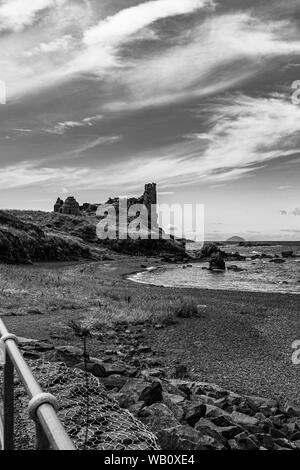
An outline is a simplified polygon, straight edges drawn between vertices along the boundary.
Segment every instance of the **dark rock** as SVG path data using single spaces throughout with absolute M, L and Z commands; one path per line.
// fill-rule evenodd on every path
M 102 376 L 119 375 L 129 375 L 129 373 L 133 371 L 125 366 L 125 365 L 114 362 L 112 363 L 104 362 L 95 358 L 90 358 L 90 362 L 96 365 L 98 365 L 102 367 L 105 375 Z
M 206 405 L 210 405 L 215 406 L 216 400 L 211 397 L 210 397 L 206 395 L 193 395 L 193 396 L 189 398 L 192 399 L 194 401 L 199 401 L 204 404 Z
M 128 409 L 133 405 L 135 405 L 135 401 L 133 397 L 127 394 L 122 393 L 118 392 L 118 393 L 111 394 L 110 396 L 117 401 L 120 407 L 124 409 Z M 140 407 L 141 408 L 143 404 L 141 402 Z
M 34 342 L 22 345 L 20 345 L 21 349 L 29 351 L 41 352 L 41 353 L 54 350 L 55 349 L 54 345 L 47 343 L 36 341 L 34 341 Z
M 141 371 L 141 376 L 145 377 L 146 380 L 152 380 L 150 379 L 154 377 L 158 378 L 162 378 L 165 377 L 166 373 L 165 369 L 161 368 L 155 368 L 157 369 L 152 368 L 154 369 L 148 369 Z
M 239 446 L 241 450 L 257 450 L 259 449 L 259 445 L 249 436 L 246 436 L 245 433 L 243 433 L 234 437 Z
M 247 395 L 246 394 L 245 399 L 249 400 L 248 399 L 256 405 L 260 410 L 262 406 L 264 406 L 270 408 L 277 407 L 278 405 L 278 401 L 274 399 L 268 399 L 266 398 L 249 395 Z
M 230 265 L 232 266 L 228 266 L 227 269 L 228 270 L 230 270 L 236 272 L 241 272 L 245 270 L 235 265 Z
M 300 440 L 296 440 L 298 441 L 294 441 L 293 444 L 294 448 L 298 450 L 300 450 Z
M 209 244 L 203 246 L 200 252 L 200 259 L 203 258 L 208 258 L 212 256 L 214 254 L 219 252 L 220 251 L 219 247 L 215 244 Z
M 204 450 L 207 448 L 199 443 L 201 436 L 201 434 L 192 428 L 188 426 L 183 426 L 181 425 L 179 426 L 163 429 L 157 433 L 159 443 L 163 450 Z
M 113 390 L 115 389 L 119 391 L 120 391 L 125 384 L 128 379 L 128 378 L 123 376 L 117 375 L 112 375 L 108 377 L 99 377 L 99 381 L 109 390 Z
M 93 363 L 92 362 L 88 362 L 86 363 L 82 362 L 77 364 L 76 365 L 75 363 L 74 368 L 77 368 L 92 374 L 96 377 L 100 378 L 107 377 L 107 374 L 105 369 L 102 365 Z
M 230 414 L 227 412 L 215 406 L 209 405 L 207 405 L 206 409 L 206 413 L 205 417 L 210 420 L 215 424 L 218 426 L 230 426 L 234 424 L 234 422 Z
M 280 430 L 279 429 L 271 428 L 270 431 L 271 437 L 275 439 L 282 439 L 280 438 L 284 439 L 286 438 L 285 434 Z
M 224 271 L 226 269 L 225 262 L 223 254 L 219 251 L 211 255 L 209 269 L 213 271 L 216 270 L 220 270 Z
M 31 351 L 25 351 L 23 352 L 23 356 L 25 359 L 29 359 L 36 360 L 40 359 L 40 355 L 38 353 Z
M 170 402 L 175 405 L 179 405 L 184 403 L 185 399 L 182 395 L 178 395 L 169 393 L 163 393 L 163 398 L 165 402 L 166 400 L 169 402 Z
M 194 427 L 199 420 L 201 418 L 205 416 L 206 412 L 206 405 L 202 403 L 193 403 L 185 408 L 184 421 L 192 427 Z
M 150 367 L 152 367 L 154 368 L 162 366 L 163 362 L 162 359 L 158 358 L 146 357 L 148 358 L 142 359 L 143 363 Z
M 266 434 L 256 434 L 256 439 L 257 437 L 259 444 L 260 442 L 260 446 L 262 446 L 268 450 L 273 450 L 274 446 L 274 441 L 272 437 L 270 435 Z
M 184 413 L 182 406 L 185 400 L 185 398 L 180 395 L 176 395 L 163 392 L 163 402 L 172 412 L 175 417 L 178 421 L 179 422 L 183 419 Z
M 300 441 L 300 431 L 298 431 L 294 433 L 291 435 L 291 441 Z
M 228 440 L 232 439 L 233 438 L 237 435 L 243 432 L 243 428 L 241 426 L 235 425 L 227 426 L 221 426 L 219 427 L 219 431 L 222 436 Z
M 33 309 L 29 309 L 28 312 L 29 315 L 42 315 L 45 313 L 43 312 L 38 308 L 31 308 Z
M 137 399 L 134 401 L 138 401 L 143 391 L 149 386 L 149 385 L 148 381 L 147 383 L 144 378 L 129 378 L 131 379 L 127 379 L 126 383 L 124 385 L 121 390 L 121 394 L 122 393 L 134 396 Z
M 158 381 L 154 381 L 148 386 L 144 389 L 140 395 L 139 400 L 140 401 L 144 402 L 144 405 L 148 407 L 155 403 L 164 401 L 163 400 L 162 389 L 162 384 Z
M 175 372 L 174 374 L 176 379 L 182 379 L 188 377 L 188 368 L 187 366 L 183 364 L 180 364 L 175 367 Z
M 291 417 L 300 417 L 300 407 L 288 401 L 287 401 L 283 403 L 281 403 L 279 408 L 280 410 L 281 411 Z
M 81 349 L 74 346 L 57 346 L 54 351 L 50 351 L 48 355 L 47 354 L 47 359 L 51 361 L 62 362 L 63 362 L 69 366 L 74 366 L 74 365 L 82 362 L 83 358 L 83 353 Z
M 227 440 L 220 432 L 220 428 L 212 423 L 212 422 L 205 418 L 201 418 L 197 423 L 195 427 L 196 430 L 198 431 L 202 434 L 206 434 L 212 437 L 218 441 L 224 446 L 228 445 L 227 444 Z
M 249 416 L 245 414 L 235 411 L 232 414 L 231 412 L 231 417 L 234 422 L 240 425 L 245 426 L 249 425 L 249 426 L 253 425 L 257 425 L 259 421 L 258 422 L 257 418 Z
M 226 450 L 226 447 L 217 439 L 216 439 L 212 436 L 205 434 L 201 436 L 198 442 L 199 449 L 204 450 Z
M 157 403 L 143 409 L 143 412 L 149 416 L 145 422 L 150 429 L 157 434 L 161 430 L 179 425 L 179 423 L 172 412 L 165 404 L 161 403 Z
M 294 447 L 292 443 L 290 442 L 285 438 L 276 438 L 278 439 L 274 439 L 274 445 L 278 446 L 282 448 L 293 449 Z

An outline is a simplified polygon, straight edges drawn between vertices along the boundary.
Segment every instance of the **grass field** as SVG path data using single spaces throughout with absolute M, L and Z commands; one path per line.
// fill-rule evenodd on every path
M 122 256 L 115 257 L 119 259 L 109 263 L 71 264 L 62 264 L 56 263 L 31 267 L 23 267 L 0 265 L 0 295 L 1 301 L 0 314 L 5 316 L 7 323 L 13 327 L 24 336 L 37 338 L 46 337 L 52 329 L 60 325 L 65 325 L 71 320 L 81 321 L 87 325 L 100 324 L 109 326 L 117 322 L 166 321 L 177 316 L 188 317 L 197 314 L 197 306 L 192 295 L 183 296 L 179 293 L 175 296 L 173 291 L 162 291 L 158 289 L 138 286 L 123 278 L 123 272 L 130 271 L 130 264 L 134 270 L 143 260 L 134 258 L 129 261 L 125 256 L 122 264 Z

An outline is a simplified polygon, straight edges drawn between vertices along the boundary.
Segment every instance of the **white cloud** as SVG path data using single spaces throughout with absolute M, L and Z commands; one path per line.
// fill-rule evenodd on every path
M 50 182 L 54 183 L 56 180 L 64 183 L 69 184 L 79 179 L 83 179 L 88 170 L 83 169 L 55 168 L 37 168 L 32 164 L 28 162 L 22 162 L 22 164 L 12 165 L 1 169 L 0 178 L 0 183 L 1 187 L 5 187 L 6 189 L 10 189 L 23 187 Z
M 253 98 L 243 95 L 235 97 L 216 107 L 212 122 L 213 126 L 210 131 L 210 140 L 200 163 L 209 170 L 221 169 L 224 176 L 228 175 L 227 171 L 237 171 L 237 168 L 247 172 L 254 165 L 261 165 L 270 160 L 295 154 L 299 151 L 300 144 L 299 139 L 299 130 L 300 108 L 292 104 L 288 98 L 286 99 L 283 95 L 279 97 Z M 217 179 L 218 175 L 213 173 L 212 178 Z
M 84 43 L 88 46 L 92 46 L 97 44 L 108 45 L 115 45 L 125 40 L 132 35 L 156 21 L 163 18 L 192 13 L 198 9 L 213 6 L 214 2 L 211 0 L 154 0 L 139 4 L 139 5 L 124 9 L 114 15 L 109 17 L 102 21 L 97 25 L 87 30 L 84 36 Z
M 63 135 L 67 130 L 78 127 L 84 127 L 93 126 L 93 124 L 104 117 L 101 115 L 94 115 L 96 116 L 87 117 L 83 119 L 80 121 L 68 121 L 60 122 L 56 123 L 53 127 L 42 129 L 46 132 L 53 134 Z
M 122 77 L 129 91 L 127 99 L 110 104 L 108 109 L 117 110 L 140 108 L 148 106 L 154 106 L 199 96 L 205 96 L 225 90 L 251 77 L 263 69 L 275 56 L 292 55 L 300 52 L 300 41 L 290 39 L 299 36 L 296 27 L 286 21 L 277 21 L 263 22 L 254 18 L 248 13 L 235 13 L 218 16 L 208 17 L 199 27 L 179 37 L 172 47 L 162 50 L 150 57 L 134 62 L 128 70 L 123 72 Z
M 73 39 L 71 35 L 65 35 L 60 38 L 58 38 L 50 42 L 46 43 L 43 42 L 39 44 L 39 45 L 28 51 L 24 52 L 24 56 L 27 57 L 32 57 L 39 54 L 52 53 L 58 51 L 67 51 L 69 48 L 71 44 L 72 39 Z
M 185 32 L 180 27 L 172 42 L 159 41 L 159 27 L 156 32 L 157 52 L 150 54 L 146 51 L 139 59 L 134 54 L 134 48 L 128 50 L 128 54 L 122 57 L 121 49 L 123 44 L 129 41 L 137 41 L 145 34 L 149 34 L 149 28 L 159 19 L 206 10 L 214 4 L 210 0 L 158 0 L 145 2 L 130 8 L 125 8 L 91 27 L 92 13 L 98 18 L 97 11 L 87 7 L 86 0 L 73 11 L 75 5 L 65 0 L 58 14 L 47 19 L 47 28 L 31 34 L 28 48 L 12 35 L 11 42 L 2 44 L 10 53 L 0 60 L 3 79 L 9 84 L 8 101 L 15 96 L 37 92 L 42 89 L 62 83 L 81 75 L 100 78 L 106 81 L 108 93 L 116 99 L 101 108 L 104 110 L 126 110 L 166 104 L 188 98 L 213 94 L 227 89 L 247 79 L 263 69 L 268 62 L 277 56 L 296 54 L 300 52 L 300 43 L 296 26 L 286 21 L 260 21 L 250 16 L 250 13 L 235 13 L 209 16 L 200 20 L 199 26 Z M 122 91 L 122 97 L 114 93 L 114 86 Z M 72 27 L 76 32 L 70 34 L 70 17 L 72 21 Z M 54 0 L 42 0 L 50 5 Z M 25 0 L 10 0 L 21 2 L 25 5 Z M 74 21 L 78 17 L 79 28 Z M 24 49 L 27 56 L 24 61 Z
M 100 161 L 83 172 L 82 168 L 74 164 L 74 159 L 84 156 L 84 152 L 100 145 L 113 143 L 120 140 L 120 136 L 102 136 L 78 149 L 64 154 L 51 157 L 52 165 L 57 159 L 66 162 L 69 158 L 73 163 L 63 168 L 46 168 L 47 163 L 26 164 L 2 169 L 0 180 L 2 187 L 14 187 L 45 182 L 50 185 L 64 186 L 69 177 L 75 182 L 78 189 L 91 189 L 99 187 L 112 190 L 115 186 L 117 192 L 122 188 L 127 190 L 138 188 L 141 181 L 152 180 L 159 183 L 162 192 L 178 185 L 185 185 L 199 182 L 206 183 L 222 183 L 231 181 L 253 173 L 275 159 L 283 159 L 300 151 L 299 133 L 300 109 L 283 96 L 277 97 L 255 98 L 243 95 L 235 96 L 233 95 L 215 105 L 209 123 L 210 127 L 206 132 L 210 138 L 202 140 L 196 136 L 194 140 L 183 138 L 181 143 L 168 147 L 153 150 L 122 161 L 117 164 L 103 166 Z M 15 170 L 16 178 L 12 178 Z
M 46 9 L 55 7 L 60 6 L 64 4 L 66 0 L 4 0 L 0 8 L 0 30 L 4 31 L 7 30 L 11 30 L 18 32 L 24 29 L 24 27 L 28 26 L 32 24 L 36 18 L 37 14 L 41 12 Z

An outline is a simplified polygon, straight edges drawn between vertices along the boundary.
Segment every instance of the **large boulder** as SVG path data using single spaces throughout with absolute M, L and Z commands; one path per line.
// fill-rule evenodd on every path
M 209 269 L 212 271 L 216 270 L 220 270 L 224 271 L 226 269 L 224 257 L 223 253 L 220 251 L 217 252 L 212 254 L 211 258 L 210 259 Z

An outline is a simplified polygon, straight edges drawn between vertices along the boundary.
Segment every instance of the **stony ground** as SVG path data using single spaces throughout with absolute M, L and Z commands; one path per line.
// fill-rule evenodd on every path
M 123 354 L 117 359 L 108 351 L 104 352 L 103 359 L 89 357 L 84 360 L 81 348 L 67 346 L 55 348 L 51 343 L 21 340 L 20 345 L 26 357 L 41 357 L 36 360 L 30 360 L 31 366 L 43 389 L 58 396 L 60 405 L 59 416 L 78 449 L 108 450 L 149 449 L 161 448 L 165 450 L 300 450 L 300 408 L 287 399 L 278 400 L 238 394 L 211 383 L 201 382 L 187 378 L 188 372 L 184 366 L 176 366 L 173 379 L 167 377 L 167 372 L 160 359 L 151 353 L 150 347 L 140 346 L 136 349 Z M 23 393 L 17 397 L 22 404 L 21 416 L 23 421 L 22 427 L 18 429 L 18 443 L 20 447 L 24 446 L 24 436 L 27 436 L 26 448 L 33 446 L 34 426 L 26 424 L 26 401 Z M 86 415 L 85 397 L 89 397 L 88 415 Z M 126 326 L 119 324 L 120 336 L 124 333 Z M 88 386 L 86 386 L 85 371 L 89 372 Z

